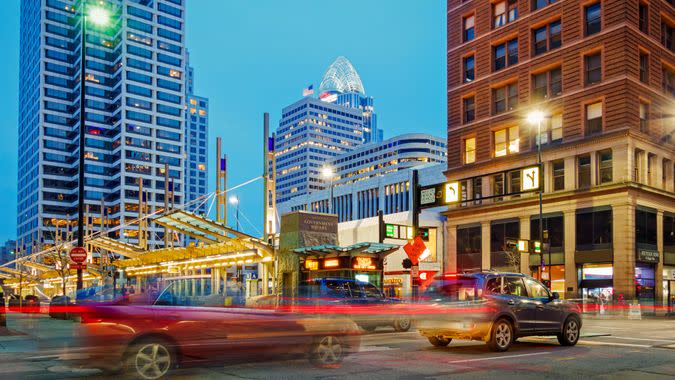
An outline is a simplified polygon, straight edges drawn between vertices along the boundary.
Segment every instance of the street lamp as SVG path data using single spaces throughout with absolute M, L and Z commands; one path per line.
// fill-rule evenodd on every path
M 543 172 L 543 167 L 541 153 L 541 127 L 546 115 L 541 110 L 534 110 L 528 114 L 527 119 L 530 124 L 537 124 L 537 132 L 536 139 L 538 159 L 539 176 L 541 179 Z M 539 182 L 539 208 L 538 239 L 542 250 L 543 248 L 543 184 L 541 180 Z M 551 255 L 550 248 L 548 252 L 549 268 L 549 281 L 552 281 L 551 270 Z M 540 254 L 542 255 L 542 261 L 543 259 L 543 249 Z
M 236 229 L 238 232 L 240 227 L 239 218 L 239 200 L 238 196 L 234 195 L 229 198 L 229 203 L 236 206 Z
M 78 230 L 77 247 L 84 247 L 84 203 L 85 155 L 85 106 L 86 61 L 86 27 L 87 19 L 90 19 L 93 24 L 100 27 L 106 26 L 108 24 L 110 17 L 108 10 L 104 8 L 96 6 L 89 7 L 88 13 L 85 12 L 86 2 L 87 1 L 83 0 L 81 7 L 81 47 L 80 92 L 80 112 L 79 135 L 78 195 Z M 82 269 L 77 268 L 77 278 L 76 289 L 80 290 L 83 286 Z
M 335 175 L 333 168 L 329 166 L 324 166 L 321 170 L 321 175 L 325 180 L 329 180 L 329 184 L 330 194 L 328 208 L 328 213 L 331 214 L 333 213 L 332 207 L 333 199 L 333 185 L 334 173 Z

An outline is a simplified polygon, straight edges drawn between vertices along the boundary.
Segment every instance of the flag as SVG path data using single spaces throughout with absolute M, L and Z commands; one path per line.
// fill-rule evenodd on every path
M 314 93 L 313 84 L 310 84 L 308 87 L 303 89 L 303 97 L 304 97 L 315 94 Z

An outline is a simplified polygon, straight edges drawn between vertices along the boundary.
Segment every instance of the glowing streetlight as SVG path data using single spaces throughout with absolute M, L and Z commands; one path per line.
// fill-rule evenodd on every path
M 329 166 L 324 166 L 321 170 L 321 175 L 325 180 L 329 180 L 330 197 L 329 200 L 328 209 L 328 213 L 331 214 L 333 213 L 332 207 L 333 199 L 333 181 L 335 173 L 334 172 L 333 168 Z
M 532 110 L 527 117 L 527 121 L 531 124 L 537 126 L 536 144 L 537 144 L 538 161 L 539 175 L 543 175 L 543 169 L 541 153 L 541 129 L 542 123 L 546 117 L 543 111 L 537 110 Z M 538 238 L 540 246 L 543 245 L 543 187 L 540 180 L 539 183 L 539 205 Z M 549 282 L 551 279 L 551 254 L 549 248 L 548 262 L 549 260 Z M 543 256 L 543 252 L 541 252 L 542 258 L 541 257 L 542 263 L 541 268 L 544 269 Z
M 528 124 L 529 123 L 533 125 L 536 125 L 540 123 L 544 120 L 545 116 L 545 115 L 542 111 L 537 110 L 530 112 L 527 117 Z
M 235 206 L 236 206 L 236 215 L 235 220 L 236 218 L 236 229 L 238 232 L 240 227 L 239 218 L 239 199 L 237 195 L 233 195 L 229 197 L 229 203 Z
M 88 12 L 87 19 L 94 24 L 98 26 L 105 26 L 109 24 L 110 18 L 110 14 L 108 10 L 104 8 L 100 7 L 90 7 Z
M 233 196 L 229 197 L 229 203 L 233 205 L 237 205 L 239 202 L 239 200 L 237 196 Z
M 334 172 L 332 168 L 328 166 L 326 166 L 321 169 L 321 174 L 323 178 L 328 179 L 332 179 L 334 175 Z

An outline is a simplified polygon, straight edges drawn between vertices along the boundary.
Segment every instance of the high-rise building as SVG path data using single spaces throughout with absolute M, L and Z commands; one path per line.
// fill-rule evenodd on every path
M 475 1 L 449 0 L 447 22 L 448 120 L 448 181 L 457 181 L 463 197 L 448 210 L 447 270 L 516 269 L 551 282 L 551 288 L 565 297 L 599 300 L 638 299 L 641 304 L 667 303 L 675 293 L 675 200 L 673 121 L 675 86 L 675 9 L 670 1 L 607 0 L 603 1 Z M 539 189 L 543 189 L 542 254 L 520 254 L 514 264 L 507 239 L 540 240 Z M 541 146 L 543 169 L 538 173 L 538 142 Z
M 189 66 L 189 54 L 186 59 L 187 64 L 186 69 L 186 95 L 187 105 L 185 127 L 185 149 L 186 153 L 185 168 L 185 202 L 188 204 L 187 209 L 194 212 L 204 214 L 206 213 L 206 202 L 197 199 L 203 196 L 207 193 L 208 180 L 207 172 L 208 150 L 208 98 L 202 97 L 194 94 L 194 72 L 193 68 Z
M 330 103 L 311 97 L 305 97 L 297 102 L 283 109 L 282 116 L 276 134 L 275 145 L 277 182 L 276 187 L 277 203 L 283 203 L 294 197 L 325 188 L 325 182 L 321 177 L 321 169 L 325 166 L 339 154 L 350 151 L 363 144 L 363 113 L 359 110 Z
M 325 188 L 324 181 L 321 177 L 321 168 L 328 165 L 335 157 L 365 143 L 380 141 L 383 133 L 377 128 L 377 120 L 373 105 L 373 98 L 366 95 L 361 79 L 351 63 L 344 57 L 338 57 L 329 67 L 323 77 L 319 90 L 318 99 L 313 96 L 313 90 L 307 92 L 305 97 L 282 110 L 282 116 L 277 130 L 275 143 L 277 180 L 276 185 L 277 203 L 283 203 L 294 197 Z
M 339 56 L 329 67 L 324 75 L 319 87 L 319 97 L 326 102 L 331 102 L 347 107 L 359 109 L 363 112 L 364 137 L 364 142 L 368 143 L 381 141 L 383 138 L 382 130 L 378 129 L 377 124 L 377 116 L 375 113 L 373 97 L 365 95 L 365 89 L 359 75 L 349 60 L 343 56 Z
M 142 177 L 148 214 L 164 206 L 164 166 L 168 164 L 176 204 L 183 203 L 185 142 L 185 93 L 184 0 L 109 0 L 99 1 L 47 0 L 43 1 L 22 1 L 21 7 L 18 200 L 17 238 L 28 243 L 41 236 L 49 243 L 55 222 L 77 218 L 79 145 L 80 65 L 82 34 L 81 8 L 103 7 L 111 14 L 106 26 L 101 26 L 93 22 L 86 22 L 86 124 L 85 199 L 94 229 L 100 228 L 101 204 L 107 212 L 111 228 L 139 217 L 139 181 Z M 114 232 L 110 236 L 136 243 L 138 227 L 134 225 Z M 149 244 L 162 244 L 163 229 L 151 224 L 148 231 Z

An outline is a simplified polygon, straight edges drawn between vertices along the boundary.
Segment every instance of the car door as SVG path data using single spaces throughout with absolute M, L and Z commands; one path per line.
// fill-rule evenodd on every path
M 538 333 L 549 332 L 558 332 L 561 326 L 562 311 L 560 302 L 556 302 L 551 296 L 547 288 L 535 279 L 527 278 L 525 281 L 530 298 L 536 305 L 536 329 Z
M 533 333 L 536 329 L 536 304 L 529 298 L 525 284 L 522 277 L 518 276 L 506 276 L 504 279 L 504 290 L 506 297 L 506 304 L 516 318 L 517 329 L 519 333 Z

